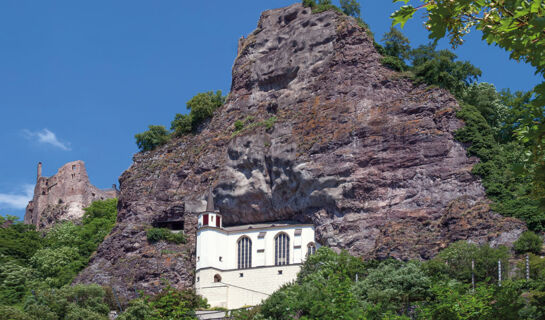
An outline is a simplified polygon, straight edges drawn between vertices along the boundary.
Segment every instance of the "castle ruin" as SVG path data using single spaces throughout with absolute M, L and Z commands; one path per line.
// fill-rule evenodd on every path
M 118 193 L 115 183 L 111 189 L 101 190 L 91 184 L 88 177 L 84 162 L 80 160 L 76 161 L 70 162 L 61 167 L 56 174 L 50 177 L 46 177 L 42 176 L 42 162 L 38 163 L 37 172 L 37 180 L 33 198 L 27 206 L 24 218 L 25 223 L 34 225 L 39 229 L 47 228 L 59 221 L 66 221 L 64 220 L 76 221 L 80 220 L 84 214 L 84 208 L 89 206 L 94 201 L 112 198 L 116 198 Z

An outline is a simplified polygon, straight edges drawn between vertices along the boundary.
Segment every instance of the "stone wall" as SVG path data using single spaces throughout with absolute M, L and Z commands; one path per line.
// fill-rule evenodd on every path
M 47 228 L 59 221 L 67 220 L 76 221 L 80 220 L 83 216 L 84 212 L 83 208 L 89 206 L 93 201 L 113 198 L 117 197 L 117 191 L 115 187 L 111 189 L 103 190 L 97 188 L 90 183 L 85 166 L 84 161 L 79 161 L 70 162 L 61 167 L 56 174 L 50 177 L 41 176 L 42 163 L 38 163 L 38 173 L 36 185 L 34 191 L 34 196 L 27 206 L 24 221 L 25 223 L 35 225 L 39 229 Z

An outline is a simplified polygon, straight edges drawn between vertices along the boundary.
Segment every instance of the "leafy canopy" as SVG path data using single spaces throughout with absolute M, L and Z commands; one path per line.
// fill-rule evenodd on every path
M 164 126 L 158 125 L 149 125 L 148 130 L 142 133 L 135 134 L 136 143 L 139 149 L 144 152 L 153 150 L 155 148 L 166 143 L 170 140 L 170 134 L 168 130 Z
M 474 28 L 482 32 L 482 38 L 489 44 L 497 45 L 510 53 L 510 58 L 517 61 L 524 61 L 536 68 L 536 73 L 545 77 L 545 1 L 539 0 L 483 0 L 461 1 L 439 0 L 420 0 L 424 3 L 417 7 L 407 4 L 410 0 L 394 0 L 394 2 L 402 2 L 406 4 L 391 15 L 394 25 L 399 23 L 402 27 L 419 9 L 425 10 L 427 17 L 426 27 L 430 32 L 428 37 L 436 42 L 443 37 L 447 37 L 453 47 L 463 44 L 464 37 Z M 524 173 L 532 177 L 532 196 L 538 200 L 545 209 L 545 81 L 533 88 L 532 99 L 525 109 L 514 131 L 526 148 L 524 153 L 523 162 Z

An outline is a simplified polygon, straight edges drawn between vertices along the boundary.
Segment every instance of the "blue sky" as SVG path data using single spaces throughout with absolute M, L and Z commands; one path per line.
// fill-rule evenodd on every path
M 85 160 L 92 183 L 101 188 L 109 188 L 130 165 L 135 151 L 134 134 L 145 130 L 148 124 L 169 125 L 175 114 L 186 112 L 185 103 L 196 93 L 211 90 L 230 91 L 231 69 L 236 53 L 238 39 L 253 30 L 262 11 L 289 5 L 295 1 L 228 1 L 210 0 L 205 2 L 164 0 L 160 1 L 119 0 L 115 1 L 42 1 L 16 0 L 0 2 L 0 214 L 24 215 L 24 207 L 31 196 L 36 174 L 36 163 L 44 162 L 44 175 L 53 175 L 64 163 L 75 160 Z M 528 90 L 540 81 L 530 66 L 510 61 L 507 53 L 500 49 L 486 45 L 475 32 L 456 52 L 462 60 L 469 60 L 484 71 L 481 81 L 492 82 L 499 88 Z M 379 40 L 390 25 L 389 14 L 398 6 L 388 1 L 362 0 L 362 16 Z M 427 32 L 422 26 L 422 19 L 416 19 L 406 24 L 404 31 L 414 45 L 427 43 Z

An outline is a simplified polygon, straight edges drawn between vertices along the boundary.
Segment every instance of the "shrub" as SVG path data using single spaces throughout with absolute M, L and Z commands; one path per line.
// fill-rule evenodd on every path
M 355 0 L 340 0 L 341 9 L 346 15 L 355 17 L 359 17 L 361 13 L 360 8 L 360 4 Z
M 244 125 L 244 122 L 240 120 L 236 120 L 238 121 L 235 121 L 234 125 L 235 131 L 239 131 L 243 129 Z
M 177 136 L 181 136 L 192 132 L 192 118 L 190 114 L 176 114 L 175 118 L 171 123 L 171 129 L 174 133 Z
M 162 145 L 168 142 L 170 138 L 169 132 L 164 126 L 156 125 L 148 126 L 149 130 L 135 135 L 136 143 L 139 149 L 144 152 L 153 150 L 158 146 Z
M 172 319 L 196 319 L 194 310 L 200 308 L 208 308 L 206 300 L 196 294 L 194 290 L 177 290 L 169 286 L 155 296 L 149 297 L 149 296 L 131 301 L 129 308 L 124 313 L 119 316 L 118 320 L 149 320 Z
M 147 239 L 150 243 L 154 243 L 160 241 L 166 241 L 172 243 L 179 244 L 187 242 L 183 233 L 172 233 L 169 229 L 163 228 L 152 228 L 147 231 Z
M 196 95 L 190 100 L 186 103 L 187 107 L 190 111 L 191 122 L 193 130 L 196 130 L 199 125 L 204 121 L 211 117 L 216 109 L 223 105 L 226 98 L 222 96 L 222 92 L 219 90 L 214 93 L 211 91 L 204 93 L 200 93 Z
M 381 63 L 385 66 L 393 70 L 398 71 L 403 71 L 407 70 L 407 65 L 400 59 L 396 57 L 390 56 L 386 56 L 381 59 Z
M 0 320 L 35 320 L 35 319 L 24 312 L 15 307 L 7 306 L 0 305 Z
M 502 265 L 506 267 L 509 256 L 509 250 L 503 246 L 496 248 L 492 248 L 487 244 L 481 246 L 463 241 L 459 241 L 452 244 L 447 248 L 442 251 L 433 259 L 427 262 L 423 265 L 424 269 L 432 276 L 436 278 L 445 278 L 447 277 L 468 283 L 471 281 L 471 276 L 472 272 L 471 265 L 472 259 L 475 264 L 475 279 L 478 281 L 497 281 L 497 270 L 498 260 L 502 260 Z
M 89 319 L 106 320 L 109 310 L 108 306 L 104 301 L 104 291 L 99 285 L 84 285 L 66 286 L 56 290 L 45 289 L 36 291 L 34 295 L 28 296 L 24 304 L 24 309 L 26 313 L 36 319 L 52 320 L 57 319 Z
M 538 235 L 530 231 L 524 232 L 514 244 L 513 247 L 516 253 L 531 253 L 538 254 L 541 252 L 543 244 L 543 239 Z

